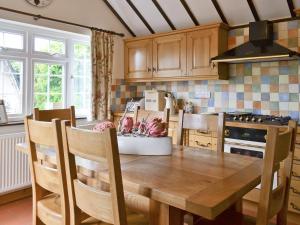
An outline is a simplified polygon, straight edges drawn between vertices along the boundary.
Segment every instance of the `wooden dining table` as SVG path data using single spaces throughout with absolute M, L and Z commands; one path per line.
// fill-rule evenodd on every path
M 214 151 L 188 147 L 178 146 L 174 146 L 171 156 L 152 156 L 120 155 L 123 184 L 126 193 L 133 193 L 135 197 L 131 200 L 139 204 L 139 199 L 135 196 L 141 196 L 141 199 L 146 199 L 149 203 L 150 225 L 176 225 L 181 223 L 180 219 L 183 212 L 189 212 L 211 220 L 241 200 L 243 196 L 256 187 L 260 182 L 263 163 L 262 159 L 234 154 L 220 153 Z M 95 186 L 101 186 L 102 182 L 109 182 L 107 169 L 105 164 L 97 163 L 81 158 L 77 158 L 76 161 L 78 167 L 78 171 L 87 182 L 94 183 Z M 38 150 L 38 158 L 50 164 L 55 164 L 56 160 L 54 151 L 50 149 L 44 149 L 42 148 Z M 17 144 L 17 149 L 28 154 L 26 143 Z

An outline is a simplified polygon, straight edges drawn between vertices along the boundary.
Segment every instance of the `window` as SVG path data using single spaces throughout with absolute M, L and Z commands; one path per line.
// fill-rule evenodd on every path
M 0 21 L 0 99 L 3 99 L 7 109 L 8 116 L 10 120 L 18 120 L 23 119 L 24 115 L 32 113 L 32 109 L 35 107 L 42 109 L 64 108 L 74 104 L 76 110 L 76 116 L 82 116 L 86 117 L 90 114 L 91 92 L 91 78 L 90 37 L 66 32 L 47 29 L 30 25 L 18 25 Z
M 64 73 L 64 65 L 57 63 L 34 63 L 34 107 L 41 109 L 47 109 L 62 108 L 64 107 L 63 100 L 63 80 L 65 76 Z
M 90 109 L 91 102 L 89 97 L 91 92 L 91 68 L 90 49 L 90 45 L 86 43 L 74 43 L 73 48 L 74 56 L 72 68 L 72 95 L 71 97 L 72 105 L 74 105 L 77 112 L 84 115 L 88 113 Z
M 22 87 L 23 79 L 23 61 L 18 60 L 14 60 L 0 59 L 0 99 L 4 99 L 5 101 L 6 109 L 8 114 L 14 115 L 21 114 L 22 112 L 22 99 L 23 89 L 22 91 L 23 85 Z
M 23 50 L 24 46 L 24 35 L 21 34 L 4 31 L 0 31 L 0 49 L 14 49 Z
M 64 41 L 51 39 L 50 38 L 36 37 L 34 39 L 34 51 L 48 54 L 53 55 L 65 55 L 65 45 Z

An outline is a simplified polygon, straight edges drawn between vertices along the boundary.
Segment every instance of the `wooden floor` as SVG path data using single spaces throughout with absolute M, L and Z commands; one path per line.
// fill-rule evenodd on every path
M 31 198 L 28 198 L 17 201 L 4 205 L 0 206 L 0 225 L 32 225 L 32 200 Z M 253 214 L 250 211 L 245 212 L 249 215 Z M 291 223 L 287 225 L 296 225 Z
M 32 200 L 31 198 L 28 198 L 17 201 L 4 205 L 0 206 L 0 225 L 32 225 Z

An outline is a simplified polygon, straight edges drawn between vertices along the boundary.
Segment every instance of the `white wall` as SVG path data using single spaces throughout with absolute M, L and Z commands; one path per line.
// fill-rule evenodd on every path
M 50 6 L 40 9 L 29 4 L 24 0 L 0 0 L 0 6 L 32 13 L 63 20 L 90 26 L 111 30 L 118 32 L 123 33 L 127 36 L 130 36 L 126 30 L 105 4 L 102 0 L 54 0 Z M 44 20 L 34 21 L 31 17 L 8 12 L 0 10 L 0 18 L 38 25 L 68 31 L 85 34 L 91 34 L 88 29 L 58 23 Z M 115 78 L 124 78 L 123 41 L 121 37 L 115 36 L 115 49 L 113 73 Z

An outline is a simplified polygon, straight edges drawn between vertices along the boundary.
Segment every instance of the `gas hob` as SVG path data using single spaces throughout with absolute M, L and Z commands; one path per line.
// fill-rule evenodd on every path
M 226 121 L 232 121 L 248 123 L 258 123 L 272 125 L 287 125 L 291 117 L 287 116 L 281 116 L 263 115 L 255 114 L 251 113 L 235 112 L 233 113 L 228 113 L 226 119 Z

